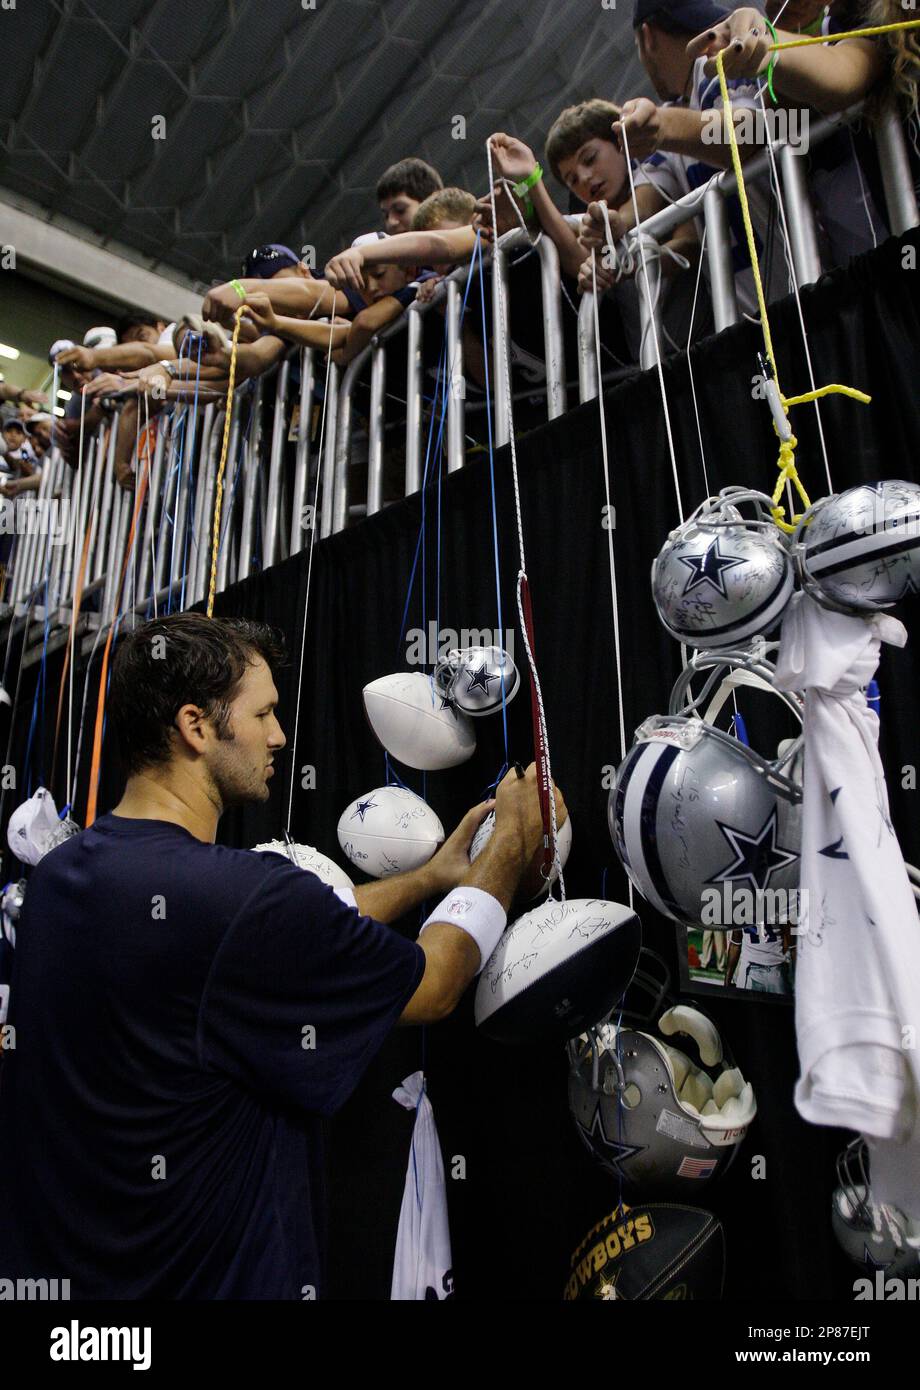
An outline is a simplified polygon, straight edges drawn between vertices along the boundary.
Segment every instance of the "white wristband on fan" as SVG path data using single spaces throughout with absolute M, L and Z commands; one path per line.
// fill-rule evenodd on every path
M 481 889 L 470 886 L 462 886 L 455 889 L 442 900 L 422 925 L 422 929 L 433 923 L 445 923 L 453 925 L 468 933 L 476 942 L 480 951 L 480 971 L 491 956 L 507 924 L 506 912 L 495 897 Z

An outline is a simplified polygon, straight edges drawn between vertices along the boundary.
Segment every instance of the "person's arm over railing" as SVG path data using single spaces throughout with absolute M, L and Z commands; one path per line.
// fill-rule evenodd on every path
M 527 191 L 540 226 L 556 245 L 563 273 L 575 277 L 586 255 L 561 212 L 556 207 L 540 175 Z M 490 137 L 494 168 L 498 174 L 516 183 L 532 178 L 538 167 L 535 155 L 524 142 L 499 131 Z
M 360 291 L 366 288 L 361 267 L 392 264 L 415 266 L 451 265 L 472 258 L 476 243 L 476 232 L 471 226 L 440 232 L 407 232 L 388 237 L 376 243 L 350 248 L 338 254 L 327 263 L 325 271 L 327 281 L 340 290 L 348 287 Z
M 834 43 L 832 34 L 827 43 L 780 51 L 773 72 L 774 89 L 791 101 L 813 107 L 824 115 L 838 113 L 862 100 L 886 71 L 886 55 L 881 40 L 856 38 Z M 695 59 L 703 55 L 710 59 L 705 68 L 708 77 L 716 74 L 715 56 L 725 49 L 724 71 L 727 78 L 757 76 L 768 64 L 773 40 L 759 10 L 745 7 L 734 10 L 725 21 L 691 40 L 687 47 L 687 55 Z M 801 37 L 795 33 L 777 29 L 776 43 L 789 42 Z
M 331 343 L 333 349 L 341 347 L 346 340 L 351 325 L 347 320 L 332 325 L 324 321 L 295 318 L 276 313 L 268 296 L 254 294 L 247 298 L 246 313 L 258 327 L 267 333 L 304 347 L 328 349 Z
M 232 331 L 236 311 L 244 300 L 235 285 L 243 289 L 246 299 L 252 293 L 268 297 L 275 311 L 293 317 L 302 318 L 351 314 L 350 306 L 344 295 L 333 292 L 326 280 L 295 276 L 264 280 L 256 278 L 229 283 L 213 288 L 205 297 L 202 304 L 202 318 L 220 323 Z

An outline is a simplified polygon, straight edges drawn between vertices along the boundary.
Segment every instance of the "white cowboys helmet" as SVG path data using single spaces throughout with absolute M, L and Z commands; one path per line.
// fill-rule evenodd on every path
M 470 716 L 477 717 L 498 711 L 516 695 L 520 684 L 519 672 L 510 654 L 498 646 L 452 649 L 434 671 L 435 685 L 442 697 L 448 699 L 457 709 Z
M 699 1193 L 700 1186 L 728 1168 L 757 1110 L 752 1088 L 732 1062 L 713 1023 L 695 1006 L 677 1003 L 641 1029 L 624 1024 L 622 1014 L 616 1022 L 602 1023 L 568 1044 L 570 1063 L 569 1106 L 581 1140 L 605 1169 L 643 1193 L 664 1190 L 676 1194 Z M 643 951 L 637 978 L 650 953 Z M 668 1040 L 680 1038 L 680 1049 Z
M 920 485 L 902 480 L 888 480 L 861 485 L 816 502 L 803 516 L 794 535 L 796 559 L 801 585 L 824 607 L 850 614 L 890 608 L 901 598 L 920 592 Z
M 837 1157 L 838 1186 L 832 1197 L 831 1223 L 835 1236 L 844 1253 L 868 1275 L 879 1269 L 890 1275 L 920 1276 L 920 1223 L 913 1222 L 896 1208 L 874 1202 L 871 1192 L 867 1147 L 863 1138 L 856 1138 Z
M 725 930 L 732 924 L 703 909 L 744 889 L 760 925 L 790 922 L 797 907 L 801 834 L 801 784 L 798 776 L 802 738 L 784 741 L 775 760 L 766 758 L 713 722 L 729 696 L 741 686 L 768 692 L 780 698 L 802 726 L 802 703 L 797 695 L 774 689 L 772 664 L 748 652 L 695 654 L 674 685 L 667 716 L 652 716 L 637 729 L 633 746 L 620 766 L 608 802 L 608 826 L 619 857 L 634 886 L 659 912 L 681 923 Z M 694 677 L 709 672 L 695 700 L 690 689 Z M 698 710 L 718 686 L 703 716 Z
M 770 499 L 760 492 L 733 487 L 705 500 L 686 522 L 671 533 L 652 565 L 652 592 L 657 611 L 668 633 L 679 641 L 699 649 L 738 648 L 755 636 L 768 634 L 779 622 L 794 590 L 794 565 L 785 538 L 770 516 Z M 738 506 L 752 503 L 756 514 L 753 520 L 744 517 Z

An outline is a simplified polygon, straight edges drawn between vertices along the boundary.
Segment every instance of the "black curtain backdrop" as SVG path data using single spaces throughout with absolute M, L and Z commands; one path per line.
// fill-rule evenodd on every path
M 394 1032 L 352 1099 L 328 1127 L 329 1296 L 340 1299 L 386 1299 L 413 1117 L 389 1097 L 402 1078 L 424 1064 L 447 1168 L 456 1293 L 467 1300 L 559 1300 L 575 1243 L 617 1200 L 616 1182 L 594 1166 L 575 1134 L 567 1109 L 565 1052 L 557 1046 L 505 1049 L 481 1039 L 473 1027 L 471 990 L 452 1019 L 434 1028 Z M 362 685 L 406 665 L 400 624 L 424 508 L 426 593 L 418 580 L 409 606 L 408 627 L 438 620 L 442 628 L 497 628 L 488 460 L 479 459 L 443 482 L 439 567 L 436 487 L 315 546 L 297 747 L 291 749 L 308 558 L 304 554 L 234 587 L 218 601 L 218 613 L 272 621 L 287 634 L 293 664 L 279 675 L 280 716 L 289 739 L 269 802 L 227 814 L 220 839 L 243 847 L 280 834 L 286 819 L 287 779 L 296 764 L 292 834 L 340 860 L 336 823 L 349 800 L 385 782 L 384 757 L 362 715 Z M 554 772 L 573 814 L 574 845 L 566 876 L 567 894 L 626 899 L 626 885 L 607 832 L 604 772 L 620 758 L 598 407 L 591 403 L 520 439 L 518 451 L 527 557 Z M 727 1233 L 729 1300 L 850 1298 L 857 1272 L 836 1249 L 829 1221 L 835 1155 L 847 1136 L 807 1126 L 795 1113 L 791 1096 L 797 1072 L 792 1010 L 784 1005 L 707 997 L 705 1002 L 758 1095 L 759 1114 L 733 1167 L 718 1186 L 701 1187 L 698 1204 L 718 1213 Z M 872 394 L 870 407 L 837 397 L 821 405 L 835 490 L 878 477 L 918 478 L 920 323 L 920 238 L 914 231 L 825 278 L 801 295 L 817 384 L 848 383 Z M 678 518 L 657 375 L 650 370 L 606 394 L 622 637 L 627 738 L 646 715 L 664 710 L 680 655 L 654 615 L 649 582 L 650 562 Z M 693 349 L 692 360 L 710 490 L 737 483 L 772 491 L 777 449 L 767 406 L 751 395 L 760 331 L 745 322 Z M 906 651 L 886 650 L 880 667 L 882 746 L 895 822 L 907 858 L 920 863 L 916 796 L 902 770 L 918 763 L 916 602 L 900 610 L 912 634 Z M 501 717 L 477 721 L 478 750 L 469 764 L 427 777 L 398 767 L 402 779 L 430 802 L 450 831 L 466 808 L 484 797 L 504 758 Z M 664 368 L 685 513 L 705 496 L 687 358 L 680 355 Z M 518 563 L 508 451 L 495 460 L 503 627 L 517 629 L 514 589 Z M 810 388 L 794 300 L 770 311 L 782 385 L 788 396 Z M 811 405 L 793 410 L 800 472 L 813 500 L 827 491 Z M 49 775 L 61 654 L 47 659 L 45 715 L 37 717 L 31 786 Z M 12 762 L 25 786 L 24 754 L 37 675 L 27 670 L 14 719 Z M 529 700 L 525 690 L 509 708 L 510 757 L 532 760 Z M 677 980 L 676 930 L 637 899 L 647 942 L 666 956 Z M 122 790 L 116 752 L 106 739 L 100 810 L 111 808 Z M 75 810 L 82 824 L 85 808 L 88 729 Z M 315 790 L 301 789 L 305 767 L 315 768 Z M 751 1176 L 755 1155 L 765 1158 L 765 1177 Z M 6 792 L 6 816 L 23 794 Z M 415 936 L 421 917 L 397 927 Z M 60 765 L 53 791 L 63 802 Z

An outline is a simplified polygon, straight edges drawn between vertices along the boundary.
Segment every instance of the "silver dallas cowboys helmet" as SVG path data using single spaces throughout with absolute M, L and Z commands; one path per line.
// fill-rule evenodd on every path
M 801 585 L 823 606 L 838 611 L 855 613 L 891 608 L 900 598 L 920 592 L 920 485 L 900 480 L 888 480 L 855 487 L 817 502 L 803 515 L 795 534 L 795 550 Z
M 837 1157 L 838 1186 L 832 1197 L 831 1221 L 834 1234 L 844 1253 L 868 1274 L 880 1268 L 887 1274 L 917 1277 L 920 1273 L 920 1227 L 895 1208 L 874 1202 L 871 1193 L 867 1147 L 863 1138 L 856 1138 Z
M 734 1064 L 712 1022 L 696 1006 L 678 1004 L 643 1021 L 643 1029 L 624 1024 L 625 1012 L 614 1022 L 603 1023 L 569 1043 L 569 1106 L 581 1140 L 602 1166 L 631 1187 L 643 1192 L 699 1193 L 700 1186 L 728 1168 L 757 1110 L 753 1091 Z M 651 953 L 643 950 L 634 982 L 640 981 Z M 680 1038 L 680 1049 L 668 1041 Z
M 794 694 L 774 689 L 771 664 L 747 652 L 695 654 L 674 685 L 667 716 L 652 716 L 637 729 L 633 746 L 620 766 L 608 801 L 608 823 L 614 846 L 633 885 L 657 910 L 676 921 L 716 929 L 731 929 L 731 910 L 719 916 L 720 904 L 737 901 L 738 890 L 746 890 L 744 901 L 757 923 L 780 924 L 792 920 L 797 908 L 801 835 L 801 784 L 798 778 L 802 739 L 786 740 L 777 759 L 769 760 L 714 723 L 723 703 L 738 686 L 765 690 L 781 699 L 801 723 L 801 701 Z M 700 674 L 706 676 L 699 695 L 693 700 L 690 684 Z M 698 710 L 712 694 L 712 700 L 702 717 Z
M 706 499 L 683 525 L 672 531 L 652 565 L 652 593 L 659 616 L 671 637 L 699 649 L 739 647 L 755 636 L 767 634 L 777 625 L 794 590 L 794 569 L 791 554 L 770 513 L 770 500 L 763 493 L 728 487 L 717 496 Z M 756 514 L 752 521 L 744 517 L 738 507 L 751 503 Z
M 519 689 L 520 679 L 518 670 L 510 654 L 498 646 L 452 649 L 434 671 L 435 685 L 442 697 L 449 699 L 457 709 L 470 716 L 483 716 L 501 710 L 503 701 L 509 703 Z

